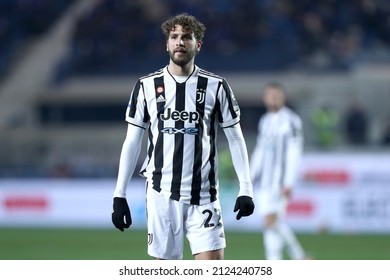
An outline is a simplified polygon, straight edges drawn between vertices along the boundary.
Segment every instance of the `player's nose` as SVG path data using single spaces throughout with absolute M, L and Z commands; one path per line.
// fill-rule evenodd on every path
M 184 46 L 184 40 L 180 37 L 179 37 L 176 43 L 178 47 L 179 46 Z

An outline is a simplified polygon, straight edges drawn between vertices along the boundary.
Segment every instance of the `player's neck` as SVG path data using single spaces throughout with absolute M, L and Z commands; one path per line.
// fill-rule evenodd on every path
M 275 114 L 279 112 L 280 112 L 283 107 L 277 107 L 273 108 L 270 108 L 268 111 L 271 113 Z
M 191 75 L 194 70 L 194 63 L 193 61 L 183 66 L 179 66 L 171 61 L 170 62 L 168 66 L 168 69 L 171 74 L 177 76 L 187 76 Z

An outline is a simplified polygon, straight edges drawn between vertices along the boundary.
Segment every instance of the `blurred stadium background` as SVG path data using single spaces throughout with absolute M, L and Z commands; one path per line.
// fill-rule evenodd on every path
M 129 189 L 135 230 L 121 234 L 113 228 L 110 220 L 112 197 L 121 146 L 126 130 L 124 115 L 131 89 L 137 78 L 160 68 L 168 63 L 160 23 L 169 16 L 184 11 L 193 14 L 206 24 L 207 29 L 202 51 L 197 60 L 198 66 L 227 77 L 242 109 L 242 125 L 250 153 L 254 147 L 257 121 L 264 111 L 259 94 L 262 86 L 271 81 L 282 81 L 289 93 L 289 104 L 304 118 L 305 154 L 294 198 L 289 206 L 286 218 L 297 232 L 308 252 L 318 259 L 390 259 L 390 2 L 386 0 L 235 0 L 217 1 L 195 0 L 0 0 L 0 259 L 147 259 L 142 181 L 135 179 Z M 227 259 L 263 259 L 260 218 L 257 213 L 243 221 L 235 222 L 232 210 L 237 188 L 224 136 L 219 141 L 222 199 L 228 242 Z

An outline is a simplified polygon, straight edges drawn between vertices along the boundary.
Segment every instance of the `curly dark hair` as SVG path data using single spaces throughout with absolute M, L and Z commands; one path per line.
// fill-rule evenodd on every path
M 181 25 L 186 32 L 193 32 L 196 40 L 198 41 L 202 41 L 203 39 L 206 28 L 204 24 L 199 21 L 193 16 L 192 16 L 187 13 L 182 13 L 175 16 L 173 16 L 168 19 L 162 23 L 161 28 L 167 40 L 171 31 L 175 29 L 175 25 Z

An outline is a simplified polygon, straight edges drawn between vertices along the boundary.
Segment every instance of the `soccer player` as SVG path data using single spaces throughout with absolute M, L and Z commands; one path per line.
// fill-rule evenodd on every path
M 278 259 L 282 259 L 284 248 L 287 248 L 291 259 L 301 259 L 305 258 L 305 254 L 300 244 L 291 229 L 283 219 L 283 215 L 286 209 L 287 203 L 291 196 L 296 177 L 297 170 L 301 157 L 303 145 L 302 122 L 298 115 L 285 105 L 286 97 L 284 87 L 278 83 L 271 83 L 266 85 L 263 91 L 263 101 L 267 111 L 260 119 L 258 123 L 258 133 L 256 145 L 250 159 L 251 177 L 254 187 L 259 189 L 259 208 L 263 218 L 264 232 L 264 243 L 266 258 L 270 260 Z
M 227 138 L 239 183 L 239 190 L 233 211 L 237 213 L 236 219 L 251 215 L 254 210 L 252 183 L 250 179 L 249 162 L 246 145 L 240 126 L 240 109 L 230 87 L 225 79 L 202 69 L 195 65 L 195 58 L 201 49 L 205 26 L 194 17 L 185 13 L 169 18 L 161 26 L 166 38 L 166 49 L 170 58 L 167 66 L 138 80 L 132 91 L 126 114 L 128 125 L 127 133 L 121 152 L 117 181 L 114 193 L 112 222 L 121 232 L 132 224 L 130 211 L 126 198 L 126 187 L 133 173 L 140 151 L 144 130 L 148 129 L 148 141 L 147 156 L 139 173 L 146 178 L 146 196 L 148 239 L 148 254 L 157 259 L 181 259 L 183 254 L 183 238 L 187 236 L 194 259 L 224 259 L 225 237 L 219 197 L 218 169 L 216 140 L 218 125 L 222 128 Z

